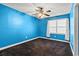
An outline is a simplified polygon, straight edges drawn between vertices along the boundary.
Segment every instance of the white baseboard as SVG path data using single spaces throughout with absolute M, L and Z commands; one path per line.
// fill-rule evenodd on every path
M 28 42 L 32 40 L 34 40 L 38 38 L 44 38 L 45 39 L 58 41 L 63 42 L 70 43 L 68 41 L 58 40 L 50 38 L 42 37 L 37 37 L 35 38 L 34 38 L 27 40 L 14 44 L 1 48 L 0 49 L 1 50 L 2 50 L 15 46 L 23 43 Z
M 0 50 L 2 50 L 15 46 L 23 43 L 28 42 L 32 40 L 34 40 L 40 37 L 35 37 L 37 38 L 34 38 L 27 40 L 17 43 L 4 47 L 0 48 Z
M 38 38 L 42 38 L 50 40 L 53 40 L 63 42 L 69 43 L 69 41 L 62 40 L 50 38 L 44 37 L 40 37 Z
M 71 47 L 71 44 L 69 44 L 72 52 L 73 56 L 76 56 L 74 55 L 74 51 Z

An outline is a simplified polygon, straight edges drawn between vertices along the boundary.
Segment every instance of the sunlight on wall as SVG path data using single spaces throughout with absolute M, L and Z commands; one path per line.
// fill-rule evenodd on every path
M 15 17 L 11 20 L 9 21 L 11 22 L 9 22 L 11 26 L 19 28 L 17 27 L 20 27 L 23 23 L 23 19 L 17 18 L 19 17 L 13 16 Z

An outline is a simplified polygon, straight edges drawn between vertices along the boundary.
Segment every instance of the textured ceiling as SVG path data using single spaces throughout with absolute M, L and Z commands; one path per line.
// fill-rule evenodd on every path
M 47 17 L 52 17 L 53 16 L 65 14 L 69 13 L 71 8 L 71 4 L 67 3 L 4 3 L 4 5 L 6 5 L 10 7 L 20 11 L 28 14 L 36 17 L 34 14 L 36 13 L 35 9 L 37 8 L 35 7 L 43 7 L 45 11 L 46 10 L 51 10 L 53 12 L 48 13 L 51 15 Z M 45 18 L 45 17 L 44 16 L 44 18 Z

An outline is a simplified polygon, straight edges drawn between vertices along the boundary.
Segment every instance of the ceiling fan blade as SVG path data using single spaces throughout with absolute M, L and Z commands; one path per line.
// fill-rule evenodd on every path
M 47 10 L 49 11 L 45 11 L 47 12 L 51 12 L 51 10 Z
M 39 8 L 40 10 L 44 10 L 43 9 L 42 7 L 36 7 Z
M 43 12 L 43 8 L 41 7 L 37 7 L 36 11 L 39 12 Z
M 45 14 L 43 15 L 48 16 L 49 16 L 51 15 Z

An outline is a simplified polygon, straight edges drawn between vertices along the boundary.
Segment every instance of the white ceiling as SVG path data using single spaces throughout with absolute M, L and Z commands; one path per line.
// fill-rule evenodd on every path
M 10 7 L 20 11 L 28 14 L 36 17 L 35 15 L 32 15 L 36 13 L 35 9 L 37 8 L 35 7 L 43 7 L 45 11 L 46 10 L 51 10 L 53 12 L 51 12 L 49 17 L 59 15 L 65 14 L 69 13 L 71 8 L 71 4 L 69 3 L 4 3 L 4 5 L 6 5 Z

